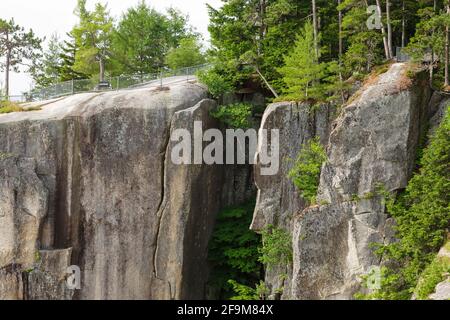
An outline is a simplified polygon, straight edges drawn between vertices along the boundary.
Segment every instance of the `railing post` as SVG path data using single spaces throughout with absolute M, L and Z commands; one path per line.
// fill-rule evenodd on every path
M 161 69 L 160 74 L 160 85 L 162 88 L 163 84 L 163 72 Z

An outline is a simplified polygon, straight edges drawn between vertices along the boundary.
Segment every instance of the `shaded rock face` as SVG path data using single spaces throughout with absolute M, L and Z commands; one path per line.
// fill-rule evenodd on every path
M 334 108 L 329 106 L 323 106 L 312 112 L 308 104 L 299 104 L 292 102 L 271 104 L 265 111 L 260 129 L 279 129 L 279 138 L 280 168 L 277 174 L 273 176 L 265 176 L 261 174 L 261 164 L 258 156 L 264 146 L 260 145 L 256 156 L 255 179 L 258 190 L 257 202 L 251 229 L 259 231 L 270 225 L 292 232 L 293 227 L 292 222 L 296 213 L 301 211 L 307 206 L 307 202 L 301 197 L 288 175 L 293 163 L 301 149 L 302 145 L 315 137 L 319 137 L 324 146 L 328 139 L 331 123 L 334 116 Z M 276 266 L 266 271 L 266 283 L 273 295 L 283 287 L 281 298 L 286 299 L 290 298 L 290 290 L 292 271 L 292 266 Z M 269 139 L 270 144 L 273 139 Z
M 294 263 L 292 297 L 298 299 L 352 299 L 355 293 L 361 289 L 361 276 L 369 271 L 371 267 L 380 265 L 381 261 L 370 248 L 371 243 L 384 243 L 392 237 L 392 221 L 385 213 L 384 199 L 375 195 L 379 184 L 389 191 L 401 190 L 405 188 L 414 168 L 420 137 L 426 126 L 430 94 L 425 78 L 419 73 L 418 79 L 407 87 L 402 86 L 405 80 L 405 66 L 401 64 L 394 64 L 387 73 L 380 76 L 376 83 L 363 89 L 359 98 L 343 109 L 333 126 L 328 145 L 328 161 L 323 167 L 320 182 L 318 199 L 319 203 L 329 203 L 323 206 L 308 208 L 295 219 L 293 236 L 294 250 Z
M 215 107 L 215 102 L 207 99 L 206 89 L 194 84 L 181 84 L 161 92 L 146 88 L 127 91 L 98 94 L 84 94 L 50 102 L 40 111 L 0 116 L 0 237 L 0 298 L 21 299 L 203 299 L 208 270 L 206 260 L 207 245 L 217 212 L 224 206 L 244 201 L 253 194 L 251 170 L 248 166 L 227 168 L 221 167 L 185 165 L 173 166 L 167 153 L 171 150 L 170 131 L 178 127 L 189 129 L 195 119 L 202 120 L 206 129 L 218 126 L 209 116 L 209 110 Z M 69 291 L 65 285 L 67 266 L 78 265 L 81 270 L 81 290 Z

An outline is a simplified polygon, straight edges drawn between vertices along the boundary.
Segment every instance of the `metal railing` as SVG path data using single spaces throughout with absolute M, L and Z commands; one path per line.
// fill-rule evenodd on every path
M 194 79 L 193 77 L 198 71 L 206 69 L 211 66 L 208 64 L 204 64 L 175 70 L 166 69 L 158 73 L 148 74 L 128 75 L 124 75 L 113 77 L 107 77 L 105 80 L 111 85 L 106 89 L 100 89 L 98 81 L 89 79 L 73 80 L 58 83 L 54 85 L 44 88 L 40 88 L 34 89 L 27 93 L 20 95 L 9 96 L 9 100 L 16 102 L 26 102 L 39 101 L 53 99 L 76 94 L 86 92 L 93 92 L 108 91 L 132 88 L 147 85 L 162 86 L 166 83 L 163 80 L 174 77 L 187 77 L 178 81 L 189 81 Z

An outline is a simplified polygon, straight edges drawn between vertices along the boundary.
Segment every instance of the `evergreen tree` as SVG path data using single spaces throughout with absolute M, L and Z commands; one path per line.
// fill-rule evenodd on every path
M 167 15 L 162 14 L 151 8 L 143 1 L 135 7 L 128 10 L 122 17 L 118 24 L 117 29 L 114 33 L 113 42 L 114 60 L 118 73 L 131 74 L 144 74 L 157 72 L 165 66 L 165 62 L 166 56 L 170 49 L 178 47 L 181 40 L 192 34 L 191 30 L 187 26 L 187 19 L 176 10 L 172 9 L 168 10 Z
M 367 12 L 367 3 L 363 0 L 344 0 L 339 8 L 344 11 L 344 15 L 342 25 L 343 31 L 343 35 L 346 40 L 347 46 L 347 50 L 344 54 L 343 61 L 348 75 L 360 75 L 369 72 L 373 66 L 382 61 L 381 47 L 382 43 L 382 38 L 378 30 L 368 30 L 367 23 L 369 16 Z
M 201 46 L 196 38 L 190 37 L 191 38 L 181 39 L 179 47 L 171 49 L 168 54 L 166 60 L 168 67 L 174 70 L 181 68 L 194 66 L 202 64 L 205 62 L 205 58 L 201 50 Z
M 110 16 L 106 7 L 99 3 L 96 4 L 94 11 L 88 12 L 85 6 L 87 0 L 78 0 L 78 5 L 76 13 L 80 20 L 78 25 L 74 28 L 73 33 L 76 40 L 76 44 L 79 49 L 76 53 L 74 68 L 75 71 L 93 76 L 98 72 L 100 81 L 104 81 L 105 76 L 106 66 L 111 54 L 111 39 L 113 28 L 113 20 Z
M 75 38 L 70 31 L 67 35 L 68 40 L 64 40 L 62 44 L 60 44 L 60 56 L 59 77 L 60 81 L 64 81 L 84 79 L 88 78 L 88 76 L 82 73 L 74 71 L 75 60 L 76 54 L 78 50 L 76 43 Z
M 450 14 L 446 12 L 448 8 L 441 7 L 432 5 L 418 10 L 418 16 L 420 19 L 416 27 L 416 32 L 414 36 L 407 47 L 407 52 L 417 61 L 424 61 L 428 63 L 430 69 L 431 79 L 433 83 L 434 69 L 438 65 L 443 71 L 444 79 L 437 79 L 444 88 L 448 86 L 449 82 L 448 72 L 449 68 L 448 36 L 448 28 L 450 24 Z
M 314 29 L 311 23 L 307 22 L 298 37 L 293 52 L 285 57 L 285 65 L 278 70 L 282 74 L 284 83 L 287 85 L 284 90 L 282 99 L 297 100 L 311 100 L 320 101 L 325 100 L 325 89 L 322 81 L 327 75 L 327 67 L 326 63 L 320 63 L 316 55 Z
M 41 39 L 37 38 L 32 30 L 25 32 L 24 28 L 16 24 L 13 19 L 7 21 L 0 19 L 0 57 L 4 57 L 4 61 L 0 62 L 0 70 L 5 71 L 5 84 L 4 93 L 7 98 L 9 97 L 10 71 L 19 72 L 19 67 L 29 61 L 33 61 L 39 53 L 41 49 Z
M 46 50 L 35 62 L 31 72 L 32 77 L 35 82 L 37 87 L 47 87 L 56 83 L 59 82 L 60 77 L 61 59 L 61 49 L 58 36 L 57 34 L 53 34 L 49 40 L 48 45 Z

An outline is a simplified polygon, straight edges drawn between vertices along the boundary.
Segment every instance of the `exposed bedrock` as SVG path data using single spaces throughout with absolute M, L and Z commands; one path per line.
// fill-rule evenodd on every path
M 267 272 L 266 276 L 273 289 L 284 287 L 283 299 L 351 299 L 361 288 L 361 275 L 380 264 L 380 258 L 375 256 L 371 248 L 372 243 L 392 240 L 392 220 L 386 215 L 383 198 L 376 195 L 376 189 L 381 185 L 390 192 L 404 189 L 413 172 L 421 134 L 426 130 L 428 119 L 436 112 L 429 109 L 430 93 L 425 73 L 419 73 L 415 79 L 409 79 L 405 64 L 393 64 L 389 71 L 365 86 L 352 98 L 352 102 L 341 109 L 335 121 L 329 122 L 330 126 L 308 125 L 307 117 L 292 116 L 304 113 L 302 106 L 293 114 L 294 105 L 285 103 L 273 105 L 266 110 L 262 126 L 281 129 L 280 152 L 283 166 L 275 180 L 259 176 L 258 165 L 255 172 L 259 195 L 253 225 L 256 230 L 270 223 L 284 227 L 293 233 L 293 264 L 290 279 L 283 284 L 277 280 L 281 270 Z M 324 165 L 321 174 L 317 206 L 307 207 L 287 177 L 289 165 L 285 158 L 295 159 L 301 144 L 316 135 L 327 145 L 328 160 Z M 330 129 L 330 133 L 324 129 L 317 131 L 321 127 Z M 291 266 L 286 269 L 288 275 Z M 436 98 L 438 104 L 442 101 Z
M 202 120 L 205 128 L 218 126 L 209 116 L 209 110 L 215 107 L 215 102 L 207 99 L 207 91 L 198 85 L 186 83 L 171 86 L 169 91 L 146 88 L 100 94 L 88 93 L 48 102 L 40 111 L 0 115 L 0 233 L 0 298 L 19 299 L 199 299 L 204 297 L 208 271 L 206 259 L 206 249 L 217 212 L 224 206 L 241 203 L 253 195 L 251 167 L 245 166 L 220 167 L 197 165 L 173 165 L 167 153 L 171 150 L 170 133 L 174 128 L 192 129 L 194 120 Z M 68 290 L 66 285 L 67 267 L 73 265 L 80 266 L 82 279 L 80 290 Z
M 268 139 L 269 145 L 259 145 L 257 155 L 257 162 L 255 168 L 255 179 L 258 190 L 257 202 L 251 229 L 259 231 L 270 225 L 283 229 L 291 233 L 293 228 L 292 222 L 295 213 L 300 212 L 307 206 L 307 202 L 302 198 L 288 177 L 289 172 L 303 144 L 317 136 L 323 144 L 327 142 L 330 130 L 330 124 L 334 116 L 334 108 L 330 106 L 322 106 L 310 112 L 310 105 L 288 102 L 271 104 L 266 110 L 262 120 L 261 129 L 279 129 L 279 159 L 280 167 L 277 175 L 262 175 L 262 165 L 259 160 L 259 155 L 262 150 L 270 149 L 273 139 Z M 290 298 L 290 291 L 292 272 L 292 266 L 275 266 L 266 271 L 265 281 L 272 293 L 272 298 L 276 298 L 275 293 L 283 292 L 281 296 L 284 300 Z

